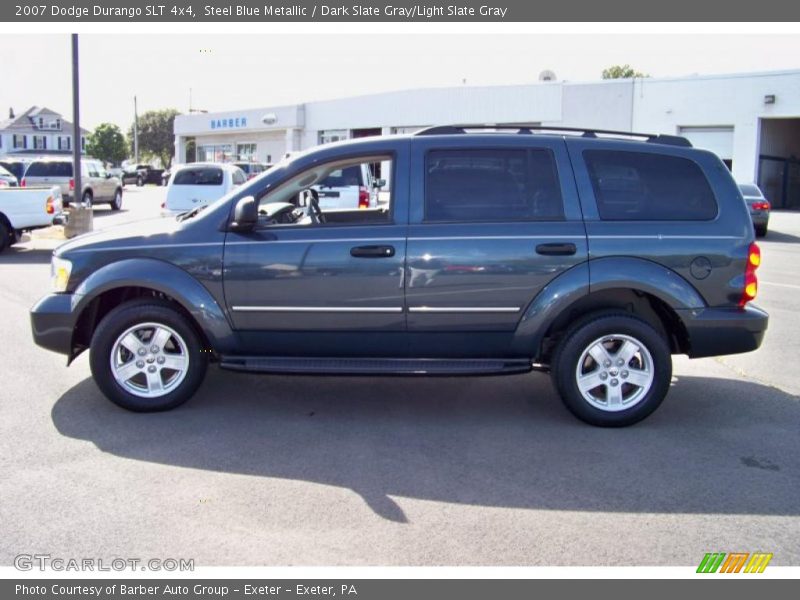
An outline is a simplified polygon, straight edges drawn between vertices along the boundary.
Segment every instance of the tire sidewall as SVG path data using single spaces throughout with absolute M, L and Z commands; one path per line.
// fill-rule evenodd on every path
M 663 336 L 647 322 L 629 315 L 611 314 L 590 319 L 577 323 L 567 334 L 557 352 L 553 366 L 555 383 L 566 406 L 578 418 L 593 425 L 608 427 L 620 427 L 634 424 L 649 416 L 661 403 L 669 390 L 672 373 L 672 365 L 669 347 Z M 651 387 L 642 399 L 633 407 L 615 412 L 604 411 L 593 406 L 584 399 L 578 387 L 575 374 L 579 360 L 585 349 L 595 340 L 609 334 L 621 334 L 628 335 L 640 341 L 647 349 L 653 359 L 654 379 Z
M 203 380 L 207 366 L 207 354 L 203 352 L 202 344 L 198 335 L 190 323 L 179 312 L 165 304 L 151 302 L 143 303 L 135 301 L 113 310 L 103 319 L 94 332 L 90 347 L 90 365 L 93 376 L 99 388 L 114 403 L 129 410 L 140 412 L 151 412 L 169 410 L 187 401 L 195 392 Z M 117 383 L 111 371 L 110 358 L 115 342 L 124 331 L 138 324 L 146 322 L 153 322 L 165 325 L 176 331 L 186 343 L 189 360 L 189 367 L 184 379 L 175 390 L 158 398 L 143 398 L 130 393 Z
M 115 193 L 114 197 L 111 204 L 113 210 L 117 211 L 121 209 L 122 205 L 122 192 L 119 188 Z

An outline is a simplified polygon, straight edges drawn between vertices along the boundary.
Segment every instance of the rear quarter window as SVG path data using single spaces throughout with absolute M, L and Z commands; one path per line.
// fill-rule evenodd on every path
M 714 219 L 718 211 L 716 199 L 708 181 L 699 165 L 692 160 L 680 157 L 654 153 L 603 150 L 586 150 L 583 154 L 596 198 L 599 215 L 602 220 L 621 221 L 697 221 Z
M 175 174 L 173 178 L 173 185 L 192 185 L 215 186 L 221 186 L 223 183 L 223 170 L 216 168 L 191 168 L 189 169 L 184 169 Z

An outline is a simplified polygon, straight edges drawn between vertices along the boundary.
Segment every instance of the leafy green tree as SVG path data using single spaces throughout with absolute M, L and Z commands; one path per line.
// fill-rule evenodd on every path
M 118 164 L 128 156 L 128 151 L 125 139 L 120 129 L 117 125 L 110 123 L 102 123 L 96 127 L 86 140 L 86 151 L 89 155 L 108 163 Z
M 615 65 L 603 70 L 602 75 L 602 79 L 616 79 L 639 78 L 645 78 L 650 76 L 641 72 L 637 71 L 628 64 L 623 65 Z
M 158 157 L 164 169 L 169 168 L 173 159 L 174 147 L 174 139 L 173 126 L 175 117 L 181 113 L 175 109 L 164 109 L 146 112 L 138 117 L 138 137 L 140 156 L 149 158 Z M 131 150 L 133 154 L 134 137 L 133 124 L 128 135 Z

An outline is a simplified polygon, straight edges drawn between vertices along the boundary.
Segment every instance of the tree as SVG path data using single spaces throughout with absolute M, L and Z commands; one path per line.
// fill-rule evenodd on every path
M 102 123 L 96 127 L 86 140 L 86 150 L 87 154 L 108 163 L 118 163 L 124 160 L 128 155 L 127 145 L 124 137 L 120 129 L 117 125 L 110 123 Z
M 173 126 L 175 117 L 181 113 L 173 108 L 146 112 L 138 117 L 138 139 L 140 155 L 149 158 L 156 157 L 160 159 L 162 167 L 166 169 L 170 168 L 174 151 L 174 139 Z M 133 153 L 134 134 L 132 125 L 129 131 L 129 140 L 131 151 Z
M 637 71 L 628 64 L 622 65 L 615 65 L 603 70 L 602 75 L 602 79 L 615 79 L 638 78 L 645 78 L 650 76 L 648 75 Z

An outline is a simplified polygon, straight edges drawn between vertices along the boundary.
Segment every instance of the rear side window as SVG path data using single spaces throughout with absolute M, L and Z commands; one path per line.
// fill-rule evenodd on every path
M 318 186 L 325 187 L 331 188 L 338 187 L 365 186 L 362 175 L 362 169 L 361 165 L 355 165 L 334 171 L 325 178 Z
M 739 188 L 741 192 L 744 196 L 757 197 L 761 197 L 762 195 L 758 187 L 754 185 L 744 184 L 740 184 Z
M 630 220 L 676 221 L 709 220 L 717 216 L 717 203 L 713 192 L 699 165 L 688 159 L 660 154 L 599 150 L 590 150 L 583 153 L 594 191 L 601 220 L 621 221 Z
M 191 168 L 184 169 L 175 174 L 173 181 L 173 185 L 198 185 L 221 186 L 223 182 L 223 173 L 221 169 L 217 168 Z
M 425 186 L 425 221 L 467 221 L 560 220 L 564 218 L 562 198 L 553 155 L 548 149 L 511 149 L 507 150 L 488 149 L 484 150 L 437 150 L 428 152 L 426 157 Z
M 234 185 L 240 185 L 246 183 L 246 177 L 244 173 L 240 168 L 236 168 L 233 172 L 232 177 L 232 181 Z

